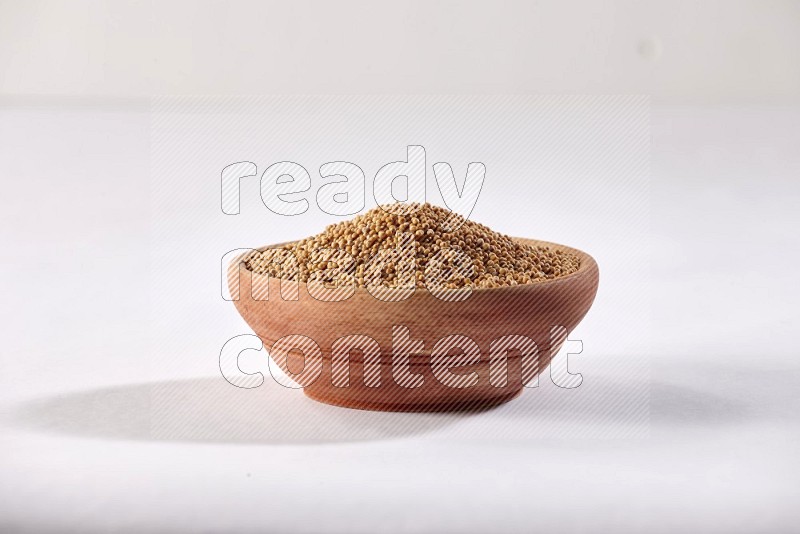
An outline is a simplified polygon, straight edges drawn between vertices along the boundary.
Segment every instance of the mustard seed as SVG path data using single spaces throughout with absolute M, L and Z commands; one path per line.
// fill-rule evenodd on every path
M 459 271 L 452 258 L 445 258 L 443 262 L 455 275 L 447 280 L 444 286 L 454 289 L 468 285 L 479 288 L 491 288 L 535 283 L 571 274 L 578 270 L 580 262 L 577 257 L 569 253 L 544 246 L 530 246 L 513 241 L 510 237 L 493 231 L 483 225 L 458 217 L 457 230 L 450 232 L 437 232 L 453 214 L 446 209 L 425 203 L 411 217 L 376 208 L 356 217 L 352 220 L 330 225 L 321 233 L 284 246 L 278 249 L 269 249 L 248 255 L 244 260 L 248 269 L 258 273 L 307 282 L 313 273 L 328 268 L 324 278 L 334 282 L 343 277 L 348 277 L 362 287 L 369 278 L 364 268 L 377 253 L 395 250 L 398 235 L 410 234 L 414 240 L 416 272 L 412 278 L 419 287 L 425 286 L 425 270 L 433 256 L 439 251 L 457 250 L 469 256 L 473 265 L 471 277 Z M 386 285 L 393 286 L 407 276 L 390 255 L 381 268 Z M 298 264 L 292 268 L 280 268 L 278 261 L 287 251 L 294 254 Z M 354 261 L 349 261 L 341 254 L 349 254 Z

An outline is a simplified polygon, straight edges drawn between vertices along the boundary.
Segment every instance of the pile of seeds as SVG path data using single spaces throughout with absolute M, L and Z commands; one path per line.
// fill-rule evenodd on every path
M 379 275 L 386 286 L 403 285 L 413 276 L 417 286 L 424 286 L 431 258 L 439 258 L 447 280 L 443 287 L 456 289 L 467 286 L 488 288 L 528 284 L 556 278 L 577 272 L 580 260 L 572 254 L 542 246 L 533 247 L 519 243 L 480 224 L 467 220 L 445 209 L 426 203 L 409 215 L 388 212 L 378 207 L 351 220 L 328 226 L 323 233 L 274 249 L 269 249 L 247 256 L 244 260 L 247 268 L 255 272 L 304 282 L 318 280 L 330 286 L 346 281 L 365 288 L 375 279 L 370 272 L 371 259 L 380 251 L 387 260 L 381 262 Z M 387 251 L 399 249 L 398 236 L 411 234 L 414 240 L 414 261 L 402 265 L 413 265 L 414 272 L 405 272 Z M 456 254 L 447 254 L 450 249 L 462 252 L 472 260 L 472 270 L 464 270 Z M 292 269 L 287 262 L 279 263 L 288 256 L 290 251 L 298 261 Z M 445 231 L 447 221 L 455 231 Z

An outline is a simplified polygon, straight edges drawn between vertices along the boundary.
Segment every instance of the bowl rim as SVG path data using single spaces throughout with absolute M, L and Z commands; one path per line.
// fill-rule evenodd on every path
M 567 283 L 583 277 L 591 270 L 597 270 L 597 263 L 591 255 L 579 249 L 558 243 L 536 239 L 509 236 L 513 240 L 519 243 L 534 246 L 544 246 L 560 250 L 577 256 L 580 263 L 578 270 L 567 275 L 528 284 L 518 284 L 514 286 L 486 287 L 472 287 L 472 293 L 479 293 L 483 294 L 516 291 L 525 291 L 546 286 L 551 287 L 555 285 Z M 246 267 L 242 259 L 250 252 L 245 252 L 232 259 L 230 265 L 238 264 L 247 271 L 253 274 L 258 274 Z M 272 249 L 300 241 L 299 239 L 259 247 L 251 250 L 262 251 Z M 356 285 L 355 292 L 369 293 L 366 287 Z M 302 287 L 307 287 L 306 282 L 298 282 Z M 458 291 L 458 289 L 442 289 L 442 291 Z M 395 291 L 397 288 L 385 288 L 386 291 Z M 430 293 L 426 286 L 425 290 Z
M 576 271 L 567 275 L 531 283 L 487 288 L 471 287 L 472 293 L 479 293 L 483 294 L 495 292 L 525 291 L 546 286 L 551 287 L 558 284 L 567 283 L 583 277 L 590 271 L 598 269 L 595 259 L 587 253 L 579 249 L 558 243 L 535 239 L 509 236 L 514 241 L 533 246 L 544 246 L 570 253 L 578 257 L 580 264 Z M 252 249 L 260 252 L 300 241 L 300 239 L 267 245 Z M 246 252 L 237 256 L 232 260 L 230 265 L 238 264 L 252 274 L 259 274 L 247 268 L 241 259 L 250 252 Z M 368 293 L 367 287 L 356 285 L 354 291 Z M 307 287 L 306 282 L 298 281 L 299 286 Z M 460 289 L 443 289 L 443 291 L 456 291 Z M 388 291 L 397 290 L 396 288 L 384 288 Z M 430 292 L 427 288 L 423 288 L 428 292 Z

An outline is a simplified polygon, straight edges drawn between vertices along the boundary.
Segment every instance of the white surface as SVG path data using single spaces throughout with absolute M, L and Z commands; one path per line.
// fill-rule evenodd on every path
M 184 354 L 152 353 L 147 341 L 150 306 L 150 268 L 140 262 L 150 252 L 149 127 L 146 105 L 61 108 L 44 103 L 0 110 L 0 167 L 4 168 L 3 275 L 2 433 L 0 437 L 0 526 L 3 530 L 72 531 L 233 531 L 516 531 L 787 532 L 798 522 L 798 365 L 794 340 L 798 288 L 792 281 L 797 252 L 800 109 L 785 107 L 655 108 L 652 118 L 652 337 L 649 391 L 649 435 L 620 436 L 619 406 L 644 384 L 602 374 L 604 368 L 619 369 L 637 355 L 595 354 L 574 360 L 580 372 L 608 387 L 577 390 L 578 397 L 558 395 L 546 385 L 497 410 L 472 416 L 377 416 L 318 405 L 276 385 L 252 393 L 233 389 L 213 374 L 172 368 L 168 376 L 150 366 L 154 358 L 183 358 L 197 350 L 198 370 L 214 359 L 192 343 L 192 331 L 174 334 L 188 343 Z
M 302 0 L 293 2 L 242 0 L 223 2 L 177 0 L 154 2 L 80 0 L 69 2 L 35 0 L 0 4 L 0 94 L 147 96 L 154 94 L 397 94 L 547 93 L 650 94 L 659 102 L 797 101 L 800 91 L 800 5 L 797 1 L 721 0 L 706 1 L 610 0 L 464 2 L 412 0 L 390 1 L 351 0 L 332 2 Z

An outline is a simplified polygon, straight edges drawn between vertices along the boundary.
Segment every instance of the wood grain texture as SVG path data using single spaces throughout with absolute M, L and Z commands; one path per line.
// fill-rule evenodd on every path
M 558 325 L 570 333 L 590 309 L 597 292 L 599 273 L 595 260 L 584 252 L 558 244 L 519 238 L 514 240 L 531 245 L 543 245 L 575 254 L 580 260 L 580 268 L 573 274 L 553 280 L 509 287 L 474 289 L 470 297 L 462 302 L 449 302 L 438 299 L 425 289 L 418 288 L 408 300 L 387 302 L 374 298 L 365 288 L 357 288 L 351 298 L 338 302 L 323 302 L 310 297 L 303 282 L 299 284 L 299 300 L 282 300 L 279 279 L 262 280 L 269 288 L 269 300 L 252 299 L 253 274 L 235 259 L 229 277 L 229 286 L 234 287 L 238 274 L 240 299 L 234 301 L 237 310 L 269 350 L 277 340 L 289 335 L 302 335 L 313 339 L 322 351 L 322 371 L 319 377 L 304 388 L 305 394 L 316 400 L 336 405 L 373 410 L 412 411 L 479 409 L 514 399 L 537 373 L 528 364 L 524 371 L 519 351 L 509 351 L 506 383 L 500 388 L 489 378 L 490 347 L 493 340 L 509 335 L 526 336 L 538 345 L 538 371 L 543 370 L 563 343 L 563 336 L 551 344 L 551 327 Z M 451 369 L 456 374 L 478 373 L 478 382 L 470 387 L 456 388 L 444 384 L 435 376 L 431 367 L 431 351 L 439 340 L 450 335 L 467 336 L 480 348 L 480 362 Z M 363 353 L 355 349 L 349 356 L 349 379 L 347 387 L 338 387 L 332 383 L 332 346 L 337 339 L 354 334 L 367 335 L 380 345 L 380 387 L 365 386 Z M 414 388 L 404 387 L 394 380 L 392 330 L 395 325 L 408 327 L 412 340 L 422 340 L 425 348 L 411 355 L 409 372 L 423 376 L 423 385 Z M 282 366 L 287 372 L 297 373 L 304 368 L 304 357 L 297 351 L 290 351 Z M 458 350 L 453 350 L 453 359 L 457 360 Z

